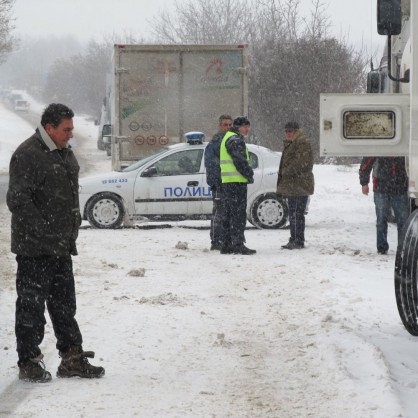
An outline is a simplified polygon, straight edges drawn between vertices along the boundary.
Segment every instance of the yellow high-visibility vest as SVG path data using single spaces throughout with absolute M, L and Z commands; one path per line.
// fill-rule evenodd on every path
M 232 158 L 226 148 L 226 141 L 232 136 L 236 135 L 236 133 L 229 131 L 224 135 L 221 145 L 220 150 L 220 161 L 221 175 L 222 183 L 248 183 L 247 178 L 242 175 L 236 168 L 233 162 Z M 246 157 L 249 162 L 249 154 L 246 146 Z

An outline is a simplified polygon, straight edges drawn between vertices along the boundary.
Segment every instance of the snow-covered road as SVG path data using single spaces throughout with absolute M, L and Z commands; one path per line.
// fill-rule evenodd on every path
M 417 340 L 405 331 L 398 316 L 393 289 L 393 274 L 397 229 L 391 225 L 389 230 L 391 248 L 387 256 L 377 256 L 375 249 L 375 218 L 372 198 L 361 195 L 356 167 L 315 166 L 316 192 L 311 201 L 306 230 L 307 246 L 304 250 L 285 251 L 280 248 L 288 239 L 289 230 L 266 231 L 249 228 L 246 233 L 248 246 L 258 250 L 255 256 L 223 255 L 209 250 L 208 222 L 177 222 L 154 230 L 143 224 L 133 228 L 108 231 L 93 229 L 83 223 L 78 242 L 80 256 L 74 258 L 78 299 L 78 321 L 83 334 L 85 349 L 97 351 L 95 362 L 106 367 L 106 376 L 101 380 L 57 379 L 41 386 L 18 381 L 14 335 L 14 256 L 9 252 L 10 216 L 4 204 L 0 209 L 0 416 L 27 417 L 285 417 L 415 417 L 417 408 L 416 386 L 418 369 Z M 104 153 L 96 150 L 96 129 L 80 119 L 77 126 L 89 140 L 78 146 L 89 162 L 89 172 L 109 170 L 110 163 Z M 59 362 L 51 327 L 49 322 L 42 347 L 47 366 L 54 376 Z M 13 128 L 0 122 L 0 142 L 3 129 L 18 129 L 13 118 Z M 7 110 L 0 108 L 0 121 L 11 117 Z

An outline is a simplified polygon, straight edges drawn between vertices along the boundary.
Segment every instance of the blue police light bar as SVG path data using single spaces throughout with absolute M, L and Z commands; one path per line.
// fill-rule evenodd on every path
M 203 143 L 205 139 L 205 134 L 201 132 L 193 131 L 192 132 L 188 132 L 184 134 L 185 139 L 186 138 L 188 143 L 192 144 L 197 143 Z

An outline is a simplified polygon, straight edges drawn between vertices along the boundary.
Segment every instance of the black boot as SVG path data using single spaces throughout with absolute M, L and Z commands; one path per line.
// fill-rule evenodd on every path
M 256 250 L 253 250 L 248 248 L 243 244 L 245 243 L 240 243 L 242 244 L 235 245 L 232 249 L 233 254 L 250 255 L 252 255 L 256 253 Z
M 57 372 L 57 376 L 62 377 L 72 377 L 76 376 L 86 378 L 95 378 L 102 377 L 105 373 L 104 367 L 97 367 L 90 364 L 87 358 L 94 358 L 94 352 L 90 351 L 83 352 L 82 348 L 79 346 L 71 346 L 67 353 L 59 353 L 62 359 Z
M 37 357 L 32 359 L 28 359 L 24 361 L 19 364 L 19 379 L 24 381 L 38 383 L 43 383 L 48 382 L 52 379 L 50 372 L 45 369 L 45 366 L 42 360 L 44 356 L 41 354 Z
M 285 249 L 293 250 L 294 249 L 300 249 L 304 248 L 304 244 L 302 243 L 298 243 L 295 241 L 289 241 L 286 245 L 282 245 L 282 248 Z

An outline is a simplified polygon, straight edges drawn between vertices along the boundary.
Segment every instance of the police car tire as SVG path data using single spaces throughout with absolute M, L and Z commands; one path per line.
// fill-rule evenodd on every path
M 415 210 L 410 216 L 404 226 L 404 232 L 403 241 L 398 245 L 395 264 L 395 275 L 394 280 L 396 301 L 400 317 L 404 326 L 411 335 L 418 336 L 418 299 L 417 278 L 418 270 L 417 266 L 418 260 L 418 236 L 417 232 L 418 220 L 418 210 Z
M 250 222 L 259 229 L 277 229 L 286 225 L 288 218 L 288 208 L 286 200 L 278 197 L 275 193 L 267 193 L 256 198 L 251 207 L 250 214 Z
M 94 195 L 87 204 L 86 215 L 91 226 L 102 229 L 112 229 L 119 228 L 123 222 L 125 212 L 124 207 L 119 197 L 111 193 L 99 193 L 101 194 Z

